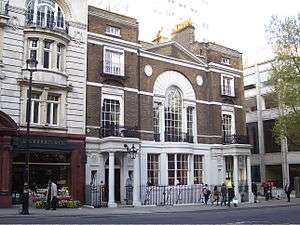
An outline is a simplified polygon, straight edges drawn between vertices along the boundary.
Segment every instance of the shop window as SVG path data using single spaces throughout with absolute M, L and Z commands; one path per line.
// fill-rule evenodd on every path
M 186 154 L 168 154 L 168 184 L 171 185 L 187 185 L 188 175 L 188 155 Z
M 104 50 L 104 63 L 103 67 L 104 69 L 104 73 L 121 76 L 124 76 L 124 51 L 116 49 L 109 48 L 105 47 Z
M 229 96 L 235 97 L 233 96 L 235 96 L 234 87 L 234 78 L 232 76 L 228 76 L 222 75 L 221 78 L 221 89 L 222 95 Z
M 147 154 L 147 167 L 148 181 L 148 185 L 151 186 L 157 186 L 159 183 L 159 154 Z
M 194 184 L 199 184 L 203 183 L 203 156 L 201 155 L 194 155 Z

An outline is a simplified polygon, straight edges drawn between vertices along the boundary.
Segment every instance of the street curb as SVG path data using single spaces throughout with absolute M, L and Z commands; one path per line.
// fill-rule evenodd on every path
M 300 205 L 300 203 L 290 203 L 292 204 L 272 205 L 265 205 L 249 207 L 230 207 L 218 208 L 200 209 L 196 209 L 177 211 L 160 211 L 152 212 L 154 211 L 144 212 L 134 212 L 135 215 L 152 214 L 150 213 L 160 214 L 179 213 L 196 212 L 200 212 L 198 213 L 204 212 L 215 211 L 213 212 L 230 211 L 234 211 L 239 210 L 237 211 L 253 209 L 266 208 L 274 207 L 278 208 L 283 207 L 289 207 L 296 206 Z M 68 217 L 85 217 L 85 218 L 89 217 L 110 216 L 114 215 L 113 216 L 117 215 L 121 216 L 126 215 L 130 215 L 131 212 L 123 213 L 125 212 L 116 212 L 112 213 L 94 214 L 88 214 L 58 215 L 48 214 L 49 216 L 61 218 Z M 43 216 L 47 216 L 47 214 L 37 214 L 33 213 L 35 214 L 26 215 L 14 214 L 4 215 L 0 215 L 0 218 L 9 218 L 13 217 L 14 219 L 17 215 L 20 218 L 26 218 L 30 217 L 30 218 Z

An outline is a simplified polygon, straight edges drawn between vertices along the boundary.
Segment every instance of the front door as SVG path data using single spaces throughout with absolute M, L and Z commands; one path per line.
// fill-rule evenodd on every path
M 115 200 L 116 202 L 120 202 L 121 200 L 120 195 L 121 197 L 120 192 L 120 170 L 121 169 L 117 168 L 115 170 L 115 181 L 114 179 L 115 184 L 115 188 L 114 193 L 115 191 Z M 105 170 L 105 184 L 107 184 L 108 189 L 107 196 L 109 193 L 108 194 L 109 190 L 109 170 L 107 167 Z M 105 199 L 108 199 L 108 195 L 107 198 Z

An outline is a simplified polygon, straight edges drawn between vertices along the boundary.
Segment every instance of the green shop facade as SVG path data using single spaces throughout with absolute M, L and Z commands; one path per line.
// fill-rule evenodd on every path
M 23 191 L 24 182 L 27 180 L 26 163 L 29 165 L 29 187 L 37 198 L 42 198 L 47 188 L 48 179 L 50 179 L 57 183 L 59 190 L 63 190 L 65 195 L 79 201 L 84 202 L 85 174 L 86 155 L 85 152 L 85 136 L 76 134 L 40 132 L 34 131 L 27 137 L 26 132 L 19 129 L 16 123 L 6 114 L 0 111 L 0 194 L 0 207 L 10 207 L 11 205 L 20 203 L 20 198 Z

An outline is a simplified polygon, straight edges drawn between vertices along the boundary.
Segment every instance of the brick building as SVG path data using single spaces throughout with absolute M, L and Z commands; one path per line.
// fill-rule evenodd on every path
M 73 199 L 84 201 L 85 169 L 85 104 L 86 60 L 86 13 L 79 12 L 79 7 L 87 13 L 87 2 L 83 0 L 73 0 L 69 1 L 61 0 L 24 0 L 14 1 L 0 0 L 0 136 L 0 207 L 7 207 L 14 203 L 19 203 L 24 184 L 29 176 L 29 186 L 39 196 L 43 195 L 50 179 L 57 183 L 59 190 L 64 189 L 69 191 Z M 32 57 L 38 61 L 37 69 L 33 72 L 32 87 L 32 94 L 30 122 L 30 135 L 27 140 L 26 129 L 26 114 L 29 85 L 29 72 L 26 67 L 26 60 Z M 25 172 L 27 161 L 29 166 L 29 173 Z
M 114 207 L 119 202 L 124 203 L 126 196 L 126 184 L 129 176 L 133 174 L 133 205 L 144 204 L 144 185 L 155 187 L 159 185 L 172 186 L 191 186 L 203 183 L 214 185 L 221 185 L 227 176 L 234 180 L 235 192 L 240 200 L 245 200 L 250 196 L 238 192 L 243 185 L 248 185 L 251 191 L 250 156 L 250 147 L 245 139 L 245 116 L 243 110 L 243 97 L 242 57 L 239 52 L 213 43 L 194 42 L 194 28 L 191 24 L 181 28 L 175 32 L 172 40 L 161 43 L 146 43 L 138 40 L 139 26 L 135 19 L 89 6 L 88 14 L 87 74 L 86 99 L 86 150 L 87 154 L 86 177 L 86 184 L 105 184 L 108 188 L 108 207 Z M 129 158 L 124 143 L 130 147 L 134 146 L 140 150 L 135 159 Z

